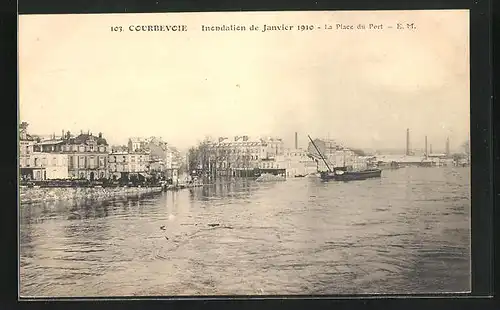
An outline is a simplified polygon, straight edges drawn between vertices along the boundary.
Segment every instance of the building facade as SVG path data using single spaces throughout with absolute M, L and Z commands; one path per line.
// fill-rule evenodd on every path
M 307 152 L 317 163 L 317 171 L 327 171 L 334 168 L 341 167 L 346 167 L 353 170 L 361 170 L 366 169 L 368 165 L 367 158 L 359 155 L 349 148 L 345 147 L 333 140 L 327 139 L 315 139 L 314 142 L 315 146 L 310 141 Z M 326 160 L 327 164 L 324 164 Z M 319 149 L 319 154 L 317 149 Z
M 286 176 L 289 177 L 303 176 L 316 173 L 317 171 L 317 162 L 309 156 L 306 150 L 302 149 L 290 149 L 285 151 L 286 165 Z
M 128 141 L 128 151 L 132 153 L 133 152 L 137 152 L 144 151 L 146 150 L 149 143 L 152 139 L 153 138 L 130 137 Z
M 127 152 L 113 152 L 108 155 L 108 161 L 109 177 L 112 179 L 119 179 L 127 175 L 129 176 L 135 174 L 139 174 L 146 178 L 149 174 L 150 156 L 145 150 L 140 152 L 129 153 Z
M 69 178 L 95 180 L 97 179 L 108 178 L 108 166 L 107 168 L 109 145 L 99 132 L 97 137 L 89 133 L 82 133 L 74 138 L 69 131 L 63 136 L 57 139 L 54 135 L 52 139 L 39 142 L 34 145 L 34 151 L 39 152 L 59 154 L 67 154 L 68 158 L 68 170 Z
M 19 168 L 30 168 L 30 157 L 33 152 L 33 147 L 36 142 L 34 137 L 28 134 L 27 127 L 28 129 L 28 124 L 24 122 L 20 124 L 19 147 Z
M 264 165 L 273 161 L 276 157 L 284 155 L 283 141 L 278 138 L 256 138 L 252 139 L 248 136 L 236 136 L 232 138 L 221 137 L 216 141 L 209 141 L 204 145 L 204 149 L 200 153 L 202 165 L 211 175 L 222 176 L 239 176 L 248 175 L 248 171 L 259 169 Z
M 142 154 L 147 153 L 149 162 L 149 172 L 158 177 L 169 179 L 176 183 L 178 176 L 178 171 L 184 160 L 178 150 L 158 137 L 142 138 L 136 137 L 134 138 L 130 138 L 128 144 L 130 154 Z
M 33 152 L 30 161 L 30 165 L 33 169 L 33 179 L 36 180 L 64 179 L 66 179 L 69 177 L 68 170 L 68 154 L 48 153 L 41 153 Z

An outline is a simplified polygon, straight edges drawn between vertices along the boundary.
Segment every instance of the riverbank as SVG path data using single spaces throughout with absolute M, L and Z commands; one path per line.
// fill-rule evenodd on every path
M 90 188 L 83 187 L 81 188 L 65 188 L 61 187 L 57 188 L 38 188 L 20 187 L 20 204 L 52 201 L 65 200 L 94 199 L 98 200 L 115 198 L 120 197 L 128 197 L 151 193 L 157 193 L 162 192 L 163 188 L 161 187 L 127 187 L 105 188 L 98 188 L 100 187 Z

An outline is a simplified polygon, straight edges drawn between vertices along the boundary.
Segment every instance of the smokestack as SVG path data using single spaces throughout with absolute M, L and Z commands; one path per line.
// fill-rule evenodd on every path
M 428 143 L 427 136 L 425 136 L 425 155 L 427 158 L 428 154 Z
M 450 151 L 449 136 L 446 140 L 446 144 L 445 148 L 446 156 L 449 156 L 450 155 Z
M 429 149 L 430 153 L 431 155 L 433 151 L 432 150 L 432 144 L 430 144 L 430 151 Z
M 295 132 L 295 149 L 298 149 L 298 134 L 299 133 Z
M 406 139 L 406 155 L 409 156 L 410 154 L 410 132 L 409 128 L 407 128 Z

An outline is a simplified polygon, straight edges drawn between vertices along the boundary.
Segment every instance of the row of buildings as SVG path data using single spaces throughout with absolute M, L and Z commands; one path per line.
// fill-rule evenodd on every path
M 69 132 L 62 132 L 60 136 L 53 135 L 47 138 L 42 138 L 28 134 L 28 123 L 21 123 L 19 145 L 20 145 L 19 160 L 20 174 L 23 179 L 39 180 L 52 179 L 86 179 L 90 180 L 105 179 L 119 179 L 125 176 L 133 175 L 139 177 L 147 178 L 153 175 L 170 179 L 177 178 L 179 170 L 184 162 L 183 158 L 178 150 L 164 142 L 159 138 L 130 138 L 127 146 L 111 147 L 101 133 L 94 135 L 89 132 L 74 135 Z
M 257 170 L 261 173 L 270 173 L 283 175 L 289 177 L 302 176 L 328 170 L 322 158 L 325 158 L 330 168 L 348 166 L 355 170 L 365 169 L 369 164 L 370 158 L 363 156 L 348 148 L 344 147 L 332 140 L 326 139 L 318 139 L 314 141 L 321 154 L 321 156 L 311 142 L 307 148 L 299 148 L 296 135 L 295 148 L 285 148 L 283 140 L 275 137 L 251 138 L 249 136 L 221 137 L 214 141 L 208 140 L 201 144 L 196 151 L 191 152 L 190 166 L 214 176 L 250 176 Z

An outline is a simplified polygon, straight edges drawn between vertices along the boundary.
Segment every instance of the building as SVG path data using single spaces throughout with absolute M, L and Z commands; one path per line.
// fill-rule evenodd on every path
M 29 135 L 27 129 L 29 124 L 23 121 L 20 125 L 19 142 L 19 168 L 26 168 L 30 167 L 30 157 L 33 152 L 33 147 L 36 142 L 36 140 L 33 136 Z
M 54 136 L 50 139 L 38 142 L 34 146 L 34 152 L 61 154 L 67 154 L 68 158 L 68 170 L 69 178 L 75 178 L 92 180 L 104 178 L 108 178 L 108 167 L 107 169 L 109 145 L 100 132 L 96 137 L 91 132 L 85 133 L 81 132 L 78 136 L 74 137 L 69 131 L 60 137 Z
M 204 144 L 200 153 L 200 159 L 201 165 L 209 174 L 219 176 L 251 176 L 256 169 L 262 169 L 262 166 L 272 161 L 278 156 L 284 156 L 284 149 L 282 139 L 270 137 L 264 138 L 252 138 L 244 135 L 242 136 L 236 136 L 232 138 L 221 137 L 216 141 L 209 141 Z
M 377 155 L 375 160 L 379 167 L 400 167 L 423 166 L 432 166 L 433 164 L 432 160 L 429 159 L 430 153 L 428 156 L 422 155 L 423 156 L 409 155 Z
M 68 155 L 59 153 L 51 153 L 33 152 L 29 158 L 29 162 L 26 166 L 21 168 L 21 176 L 23 179 L 36 180 L 65 179 L 69 178 L 68 169 Z
M 142 154 L 147 153 L 149 162 L 149 172 L 157 176 L 172 180 L 173 182 L 177 181 L 179 170 L 184 161 L 184 159 L 178 150 L 174 147 L 165 142 L 159 137 L 144 138 L 136 137 L 134 138 L 130 138 L 128 142 L 128 150 L 130 154 Z
M 108 155 L 108 161 L 109 177 L 112 179 L 120 179 L 126 177 L 130 177 L 134 175 L 140 178 L 149 178 L 149 173 L 150 157 L 149 153 L 145 151 L 140 152 L 129 153 L 127 152 L 113 152 Z
M 317 162 L 318 168 L 317 166 L 318 171 L 326 171 L 338 167 L 350 167 L 354 170 L 361 170 L 366 169 L 367 165 L 368 165 L 365 157 L 359 155 L 352 150 L 341 145 L 334 140 L 328 139 L 314 139 L 314 146 L 310 141 L 307 152 Z M 324 164 L 326 160 L 327 164 Z M 319 149 L 319 154 L 317 149 Z
M 133 152 L 142 151 L 147 149 L 147 146 L 152 139 L 153 138 L 130 137 L 128 141 L 128 148 L 129 152 Z
M 445 154 L 430 154 L 428 155 L 428 159 L 432 164 L 430 165 L 435 166 L 452 166 L 454 165 L 454 161 L 453 158 L 451 158 L 449 154 L 443 153 Z M 446 151 L 449 152 L 449 150 Z
M 307 151 L 303 149 L 290 149 L 285 151 L 285 158 L 286 176 L 288 177 L 303 176 L 315 173 L 317 172 L 317 162 L 309 156 Z

